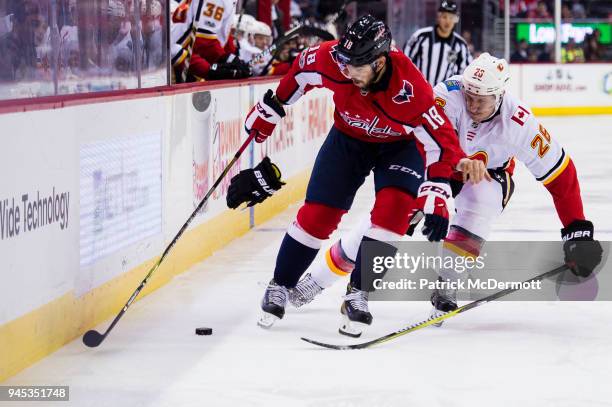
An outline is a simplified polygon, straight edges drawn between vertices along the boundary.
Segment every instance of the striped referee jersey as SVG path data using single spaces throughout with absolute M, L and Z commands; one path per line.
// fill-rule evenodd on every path
M 445 80 L 451 76 L 461 74 L 463 71 L 472 60 L 466 41 L 458 34 L 453 31 L 451 35 L 447 38 L 443 38 L 438 35 L 434 25 L 417 30 L 407 42 L 404 52 L 413 62 L 423 74 L 428 82 L 433 86 L 440 82 Z

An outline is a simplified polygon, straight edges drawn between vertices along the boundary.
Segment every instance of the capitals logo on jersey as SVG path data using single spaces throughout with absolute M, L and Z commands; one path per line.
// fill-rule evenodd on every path
M 340 62 L 338 62 L 337 53 L 337 44 L 336 44 L 332 46 L 329 51 L 333 61 L 337 64 Z
M 396 103 L 399 104 L 403 103 L 410 102 L 410 98 L 414 96 L 413 87 L 413 86 L 409 81 L 405 80 L 403 80 L 403 85 L 398 94 L 394 96 L 392 100 Z
M 393 130 L 390 126 L 380 127 L 376 127 L 380 120 L 378 116 L 374 116 L 373 120 L 361 118 L 359 115 L 352 116 L 347 112 L 338 111 L 340 116 L 348 125 L 362 130 L 371 137 L 383 138 L 392 137 L 401 137 L 402 134 Z

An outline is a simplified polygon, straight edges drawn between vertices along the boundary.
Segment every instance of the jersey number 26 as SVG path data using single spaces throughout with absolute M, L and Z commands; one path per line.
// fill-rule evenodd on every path
M 532 140 L 530 144 L 533 149 L 537 149 L 538 155 L 541 159 L 547 153 L 550 148 L 551 137 L 547 130 L 539 123 L 539 132 Z

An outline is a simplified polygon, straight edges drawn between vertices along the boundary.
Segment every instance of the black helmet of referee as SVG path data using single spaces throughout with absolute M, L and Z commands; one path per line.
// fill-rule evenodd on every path
M 454 1 L 450 0 L 443 0 L 440 4 L 440 5 L 438 9 L 439 12 L 448 12 L 453 14 L 457 14 L 458 13 L 458 9 L 457 5 Z
M 345 33 L 339 41 L 337 48 L 337 54 L 338 62 L 348 65 L 358 66 L 370 64 L 380 56 L 389 52 L 391 44 L 391 33 L 388 27 L 381 21 L 368 14 L 361 17 L 355 22 L 349 26 Z

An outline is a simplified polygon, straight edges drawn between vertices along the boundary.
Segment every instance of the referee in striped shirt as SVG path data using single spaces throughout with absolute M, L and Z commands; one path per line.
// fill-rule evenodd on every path
M 428 82 L 433 86 L 453 75 L 461 74 L 472 60 L 466 41 L 459 35 L 453 31 L 455 25 L 458 21 L 457 4 L 451 0 L 443 0 L 438 10 L 436 26 L 423 28 L 416 31 L 408 41 L 404 52 L 423 74 Z

